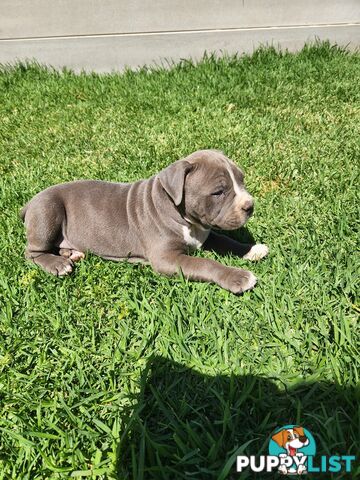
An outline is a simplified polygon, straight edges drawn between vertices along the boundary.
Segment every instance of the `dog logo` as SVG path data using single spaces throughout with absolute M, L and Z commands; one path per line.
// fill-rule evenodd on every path
M 269 445 L 269 454 L 271 455 L 278 456 L 280 460 L 278 470 L 282 475 L 301 475 L 307 473 L 307 458 L 310 456 L 314 456 L 316 452 L 316 446 L 314 438 L 310 432 L 301 426 L 295 425 L 287 425 L 276 430 L 272 436 Z
M 343 471 L 350 473 L 356 460 L 356 456 L 347 454 L 339 455 L 319 455 L 315 459 L 316 451 L 316 443 L 314 438 L 310 431 L 300 425 L 287 425 L 278 428 L 272 433 L 269 443 L 269 453 L 266 455 L 238 455 L 236 459 L 236 471 L 240 473 L 247 468 L 256 474 L 260 472 L 269 473 L 276 471 L 283 475 L 301 475 L 315 473 L 334 473 Z

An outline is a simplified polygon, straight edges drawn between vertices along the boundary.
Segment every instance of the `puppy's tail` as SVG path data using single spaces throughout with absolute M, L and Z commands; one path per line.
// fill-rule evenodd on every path
M 20 210 L 19 214 L 20 218 L 24 221 L 26 213 L 26 212 L 28 208 L 29 203 L 28 203 Z

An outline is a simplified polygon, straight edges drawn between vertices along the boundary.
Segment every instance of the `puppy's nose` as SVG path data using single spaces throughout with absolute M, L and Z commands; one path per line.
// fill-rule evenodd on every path
M 242 205 L 242 210 L 243 210 L 249 215 L 251 215 L 253 213 L 254 209 L 254 203 L 253 199 L 246 199 Z

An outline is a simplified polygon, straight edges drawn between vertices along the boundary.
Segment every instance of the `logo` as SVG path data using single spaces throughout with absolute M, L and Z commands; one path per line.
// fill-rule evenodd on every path
M 269 444 L 269 455 L 279 457 L 279 464 L 278 471 L 285 475 L 303 474 L 307 473 L 307 461 L 310 456 L 314 458 L 316 451 L 316 445 L 315 440 L 311 433 L 306 429 L 300 426 L 288 425 L 276 430 L 271 437 Z
M 316 442 L 310 431 L 302 426 L 298 425 L 287 425 L 276 429 L 270 437 L 268 449 L 269 455 L 253 456 L 237 456 L 237 472 L 242 472 L 245 468 L 249 468 L 252 472 L 271 472 L 276 469 L 281 475 L 302 475 L 308 473 L 330 473 L 343 471 L 350 472 L 355 456 L 347 455 L 336 455 L 316 457 Z

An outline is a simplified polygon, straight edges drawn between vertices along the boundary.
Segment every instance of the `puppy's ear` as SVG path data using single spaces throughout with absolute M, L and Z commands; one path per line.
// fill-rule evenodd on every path
M 286 430 L 282 430 L 275 434 L 271 437 L 280 447 L 284 447 L 287 440 L 287 434 Z
M 179 160 L 166 168 L 159 173 L 158 176 L 162 186 L 167 193 L 172 199 L 176 206 L 180 205 L 183 197 L 183 193 L 186 175 L 188 174 L 193 167 L 194 166 L 185 160 Z
M 293 430 L 301 437 L 302 437 L 306 436 L 304 431 L 303 427 L 293 427 Z

